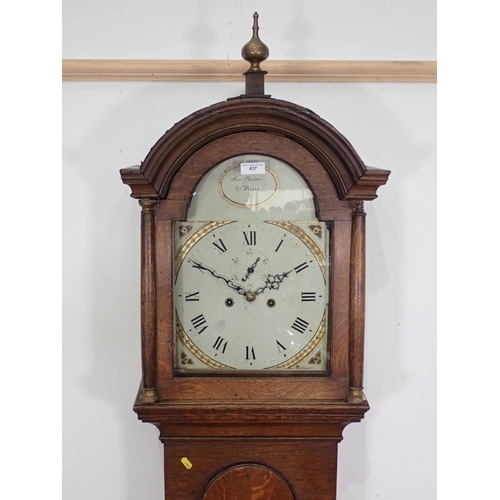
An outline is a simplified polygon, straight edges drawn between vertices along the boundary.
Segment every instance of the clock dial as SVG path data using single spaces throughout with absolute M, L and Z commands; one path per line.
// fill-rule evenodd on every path
M 177 335 L 178 368 L 213 368 L 231 370 L 250 370 L 303 368 L 311 370 L 323 369 L 323 363 L 317 362 L 326 341 L 326 312 L 328 301 L 328 272 L 326 250 L 317 243 L 314 237 L 296 224 L 278 221 L 247 222 L 235 221 L 218 221 L 206 223 L 192 232 L 179 249 L 175 260 L 175 277 L 174 300 Z M 324 234 L 328 228 L 319 222 L 314 227 L 321 226 Z

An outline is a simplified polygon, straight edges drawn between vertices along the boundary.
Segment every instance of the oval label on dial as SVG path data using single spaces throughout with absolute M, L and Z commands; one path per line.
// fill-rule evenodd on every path
M 279 180 L 275 173 L 267 166 L 264 173 L 254 174 L 253 173 L 245 174 L 241 174 L 240 164 L 228 167 L 221 175 L 219 181 L 219 193 L 224 200 L 233 205 L 245 208 L 256 208 L 268 202 L 274 198 L 279 189 Z

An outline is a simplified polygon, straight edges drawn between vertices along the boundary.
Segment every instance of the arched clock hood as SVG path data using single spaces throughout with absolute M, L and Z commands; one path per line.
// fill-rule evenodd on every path
M 251 152 L 259 153 L 259 139 L 263 134 L 276 136 L 276 156 L 285 161 L 288 154 L 296 154 L 299 149 L 303 149 L 304 161 L 308 154 L 316 158 L 324 168 L 335 189 L 339 200 L 374 200 L 378 187 L 385 184 L 389 175 L 389 171 L 366 166 L 347 139 L 331 125 L 311 110 L 286 101 L 263 97 L 246 98 L 242 96 L 209 106 L 194 113 L 177 123 L 161 137 L 151 149 L 140 167 L 121 169 L 122 180 L 131 187 L 133 198 L 154 198 L 165 199 L 170 196 L 175 176 L 182 170 L 188 169 L 193 162 L 188 161 L 202 149 L 213 148 L 216 160 L 221 161 L 220 150 L 230 142 L 233 155 Z M 321 186 L 310 186 L 318 194 Z M 206 165 L 207 170 L 214 165 Z

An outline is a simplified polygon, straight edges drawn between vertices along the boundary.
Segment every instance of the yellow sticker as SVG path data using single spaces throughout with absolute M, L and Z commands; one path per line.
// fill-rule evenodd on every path
M 182 464 L 187 468 L 185 469 L 190 469 L 192 468 L 192 464 L 188 459 L 187 457 L 183 457 L 181 460 Z

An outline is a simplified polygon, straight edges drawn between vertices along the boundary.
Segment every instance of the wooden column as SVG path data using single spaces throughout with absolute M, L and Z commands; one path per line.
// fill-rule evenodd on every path
M 349 363 L 349 391 L 346 400 L 350 403 L 360 403 L 364 401 L 363 386 L 363 366 L 365 321 L 365 215 L 363 202 L 359 200 L 354 208 L 352 218 L 350 282 L 350 310 Z
M 145 198 L 138 201 L 142 208 L 141 217 L 141 317 L 142 373 L 142 393 L 140 403 L 153 403 L 158 400 L 157 389 L 156 358 L 156 297 L 155 274 L 156 270 L 155 253 L 155 207 L 158 200 Z

